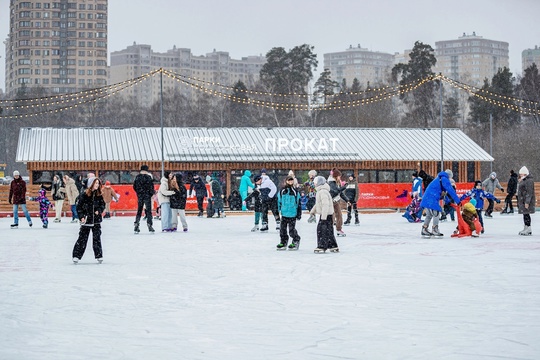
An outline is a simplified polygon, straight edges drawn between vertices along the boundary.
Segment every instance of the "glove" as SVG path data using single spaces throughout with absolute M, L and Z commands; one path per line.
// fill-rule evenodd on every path
M 498 204 L 501 203 L 501 200 L 497 199 L 496 200 L 496 201 Z
M 9 200 L 9 204 L 12 204 L 12 200 L 10 198 Z
M 501 188 L 501 192 L 504 192 L 504 188 Z

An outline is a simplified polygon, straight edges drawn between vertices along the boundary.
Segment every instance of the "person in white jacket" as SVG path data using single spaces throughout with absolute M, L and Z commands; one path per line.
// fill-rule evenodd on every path
M 266 175 L 261 175 L 261 182 L 259 187 L 262 204 L 262 226 L 260 230 L 261 232 L 268 231 L 268 210 L 272 211 L 276 222 L 276 230 L 280 230 L 280 218 L 278 209 L 277 192 L 277 188 L 273 181 Z
M 171 219 L 170 196 L 174 194 L 174 191 L 170 189 L 169 183 L 172 179 L 173 174 L 169 172 L 165 172 L 160 185 L 158 192 L 158 201 L 160 205 L 161 209 L 161 224 L 162 232 L 172 232 Z
M 317 253 L 324 252 L 328 249 L 332 252 L 339 252 L 339 250 L 334 233 L 333 218 L 334 206 L 332 197 L 330 194 L 330 188 L 323 176 L 316 176 L 313 182 L 316 189 L 316 199 L 315 206 L 311 209 L 310 214 L 319 214 L 320 216 L 317 228 L 317 248 L 313 251 Z

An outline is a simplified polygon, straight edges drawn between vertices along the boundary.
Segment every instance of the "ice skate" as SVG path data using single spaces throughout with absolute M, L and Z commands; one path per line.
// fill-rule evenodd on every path
M 436 236 L 441 237 L 445 235 L 441 233 L 440 234 L 438 227 L 439 226 L 433 226 L 432 229 L 432 236 Z
M 251 230 L 251 232 L 255 232 L 259 230 L 259 225 L 255 225 Z
M 355 226 L 359 226 L 360 224 L 360 222 L 358 218 L 356 218 L 355 221 Z
M 268 230 L 268 225 L 267 223 L 263 223 L 261 228 L 260 229 L 261 232 L 267 232 Z
M 186 232 L 188 231 L 188 228 L 184 228 L 183 231 Z
M 29 222 L 29 227 L 32 227 L 33 223 L 32 225 L 32 222 Z
M 519 232 L 519 235 L 526 236 L 528 236 L 532 235 L 532 231 L 531 226 L 525 226 L 523 230 Z
M 148 224 L 148 230 L 150 233 L 154 233 L 155 231 L 155 230 L 152 225 Z
M 485 216 L 487 218 L 492 218 L 493 216 L 492 217 L 491 213 L 486 213 Z
M 427 226 L 423 226 L 422 228 L 421 235 L 423 238 L 432 238 L 430 237 L 434 235 L 430 232 L 429 231 Z
M 350 224 L 350 219 L 349 218 L 342 224 L 345 226 L 349 226 Z
M 276 221 L 276 230 L 280 230 L 280 221 Z
M 315 223 L 316 221 L 316 216 L 312 214 L 311 214 L 308 219 L 307 222 L 310 223 Z
M 18 228 L 18 224 L 12 224 L 10 225 L 11 229 L 17 229 Z
M 326 249 L 319 248 L 315 248 L 317 249 L 314 249 L 314 253 L 325 253 L 326 251 Z
M 76 223 L 79 221 L 77 219 L 73 219 L 69 222 L 72 223 Z
M 346 233 L 345 233 L 341 230 L 337 230 L 339 231 L 336 231 L 337 236 L 340 237 L 346 237 Z
M 56 223 L 60 223 L 61 221 L 61 219 L 54 219 L 55 224 Z
M 140 230 L 139 223 L 135 223 L 134 226 L 134 233 L 136 234 L 140 233 Z
M 512 210 L 511 208 L 508 212 L 508 214 L 513 214 L 514 212 L 513 208 Z
M 283 243 L 279 243 L 276 247 L 278 251 L 282 251 L 287 249 L 287 244 Z
M 74 256 L 72 260 L 74 264 L 77 264 L 79 262 L 79 258 L 75 257 Z
M 103 262 L 103 258 L 96 258 L 96 259 L 99 265 L 100 264 Z
M 297 242 L 293 241 L 288 247 L 288 250 L 293 251 L 294 251 L 298 250 L 299 246 L 299 242 Z
M 335 248 L 329 248 L 328 250 L 331 252 L 335 253 L 339 252 L 339 248 L 337 247 L 333 247 Z

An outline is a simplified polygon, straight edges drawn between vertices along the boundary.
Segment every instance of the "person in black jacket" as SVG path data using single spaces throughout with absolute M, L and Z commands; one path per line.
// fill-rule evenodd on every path
M 508 180 L 507 189 L 507 195 L 505 199 L 505 207 L 501 213 L 502 214 L 507 214 L 514 213 L 512 201 L 513 197 L 516 195 L 517 191 L 518 179 L 518 175 L 513 171 L 515 170 L 510 170 L 510 179 Z
M 341 205 L 340 201 L 343 200 L 350 206 L 350 199 L 345 195 L 344 191 L 347 187 L 347 185 L 342 185 L 341 180 L 341 172 L 337 168 L 333 168 L 328 178 L 327 183 L 330 188 L 330 194 L 333 200 L 334 212 L 334 221 L 335 223 L 337 236 L 345 237 L 347 235 L 342 231 L 343 222 Z
M 250 231 L 254 232 L 259 230 L 259 223 L 261 219 L 263 207 L 260 191 L 259 184 L 260 186 L 261 176 L 257 174 L 254 178 L 253 183 L 255 184 L 255 188 L 245 199 L 246 204 L 249 204 L 253 198 L 254 202 L 254 226 Z
M 178 215 L 183 227 L 183 231 L 186 232 L 188 231 L 188 225 L 186 219 L 185 210 L 187 198 L 187 191 L 183 182 L 182 175 L 180 174 L 175 174 L 171 181 L 171 186 L 170 190 L 174 191 L 174 194 L 170 196 L 170 204 L 172 216 L 171 221 L 171 227 L 172 231 L 177 231 L 178 223 Z
M 149 232 L 154 232 L 152 218 L 152 197 L 155 193 L 152 175 L 148 171 L 148 165 L 142 165 L 140 173 L 136 177 L 133 186 L 138 198 L 138 205 L 136 217 L 134 225 L 134 232 L 139 234 L 140 230 L 139 225 L 143 207 L 144 205 L 147 223 Z
M 191 197 L 195 196 L 197 200 L 197 204 L 199 212 L 198 217 L 203 217 L 203 208 L 204 198 L 208 196 L 208 192 L 205 184 L 202 180 L 200 176 L 197 174 L 193 176 L 193 180 L 191 183 L 189 191 Z
M 93 240 L 93 249 L 95 258 L 100 264 L 103 259 L 101 239 L 101 230 L 102 214 L 105 209 L 105 203 L 101 191 L 101 181 L 97 178 L 89 178 L 88 181 L 89 186 L 87 190 L 81 194 L 77 206 L 77 211 L 80 217 L 81 225 L 78 238 L 74 246 L 72 254 L 74 263 L 77 264 L 82 257 L 86 248 L 90 230 L 92 230 Z

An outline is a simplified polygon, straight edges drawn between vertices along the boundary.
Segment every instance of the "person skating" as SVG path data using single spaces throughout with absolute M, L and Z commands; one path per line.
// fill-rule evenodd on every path
M 36 197 L 29 197 L 29 200 L 32 201 L 38 202 L 39 206 L 40 219 L 41 219 L 43 228 L 48 228 L 48 216 L 49 208 L 53 207 L 53 205 L 47 197 L 46 194 L 46 189 L 42 188 L 38 190 L 38 194 L 40 194 Z
M 198 217 L 202 217 L 204 212 L 203 204 L 206 197 L 208 197 L 208 191 L 204 183 L 199 175 L 195 174 L 193 177 L 193 181 L 191 182 L 189 192 L 192 195 L 189 197 L 196 197 L 198 210 Z
M 220 181 L 214 175 L 211 179 L 210 185 L 212 194 L 212 199 L 214 210 L 217 214 L 217 218 L 225 218 L 226 216 L 224 210 L 224 200 L 223 202 L 224 197 L 223 190 Z
M 256 175 L 253 182 L 255 186 L 254 190 L 246 198 L 246 204 L 254 200 L 254 225 L 251 230 L 252 232 L 259 231 L 260 228 L 259 225 L 263 208 L 259 186 L 260 186 L 262 179 L 260 175 Z
M 316 188 L 316 201 L 314 207 L 311 209 L 310 214 L 318 214 L 320 215 L 317 227 L 317 248 L 313 251 L 316 253 L 326 252 L 326 250 L 330 250 L 332 252 L 339 252 L 338 244 L 334 235 L 333 215 L 334 207 L 332 196 L 330 194 L 330 187 L 327 183 L 325 178 L 321 176 L 317 176 L 314 180 L 314 184 Z
M 480 180 L 476 180 L 473 188 L 462 195 L 461 200 L 462 201 L 468 198 L 475 199 L 476 203 L 476 207 L 478 218 L 482 226 L 481 234 L 485 232 L 485 227 L 482 214 L 484 205 L 484 199 L 491 199 L 500 204 L 500 199 L 495 198 L 493 194 L 487 192 L 482 189 L 482 183 Z
M 292 238 L 292 243 L 288 246 L 289 250 L 297 250 L 299 246 L 300 238 L 296 229 L 296 219 L 300 220 L 302 212 L 300 202 L 300 196 L 296 183 L 295 187 L 295 178 L 289 174 L 286 179 L 286 184 L 280 191 L 278 194 L 278 209 L 281 214 L 280 239 L 280 243 L 277 245 L 277 249 L 280 250 L 286 249 L 288 244 L 289 236 Z
M 309 179 L 304 184 L 304 189 L 308 198 L 307 202 L 306 207 L 308 211 L 312 211 L 311 210 L 315 204 L 316 198 L 316 192 L 314 183 L 314 179 L 317 175 L 317 171 L 315 170 L 310 170 L 308 173 Z M 316 222 L 314 214 L 313 216 L 308 217 L 308 222 Z
M 489 177 L 482 182 L 483 187 L 486 192 L 491 194 L 494 195 L 496 187 L 497 188 L 504 192 L 504 188 L 501 186 L 499 181 L 495 172 L 492 172 Z M 485 212 L 485 216 L 491 218 L 494 206 L 494 199 L 487 197 L 488 203 L 489 203 L 488 207 Z
M 531 222 L 531 217 L 530 215 L 535 213 L 536 200 L 535 199 L 535 190 L 533 178 L 529 173 L 528 168 L 524 166 L 519 170 L 519 174 L 518 193 L 517 192 L 518 200 L 518 212 L 523 215 L 524 229 L 518 233 L 521 235 L 527 236 L 532 235 Z
M 11 226 L 12 230 L 18 228 L 19 219 L 18 212 L 20 206 L 27 220 L 30 227 L 32 227 L 32 223 L 30 215 L 26 207 L 26 183 L 20 176 L 19 171 L 15 170 L 13 174 L 14 179 L 11 181 L 8 199 L 9 203 L 13 205 L 13 212 L 14 222 Z
M 442 198 L 444 192 L 452 198 L 456 204 L 460 204 L 460 200 L 451 184 L 450 180 L 453 176 L 452 170 L 448 169 L 447 170 L 440 172 L 434 180 L 430 182 L 424 193 L 420 206 L 426 210 L 426 216 L 422 228 L 421 235 L 426 237 L 435 236 L 443 236 L 438 227 L 439 221 L 439 215 L 442 210 L 440 204 L 441 196 Z M 429 230 L 429 225 L 433 219 L 433 225 L 431 233 Z
M 113 200 L 118 202 L 118 196 L 112 187 L 110 181 L 106 181 L 105 184 L 102 189 L 102 194 L 106 205 L 104 218 L 109 219 L 107 218 L 111 218 L 110 211 L 111 213 L 110 205 Z
M 251 181 L 250 176 L 251 178 L 251 173 L 249 170 L 245 170 L 243 175 L 241 179 L 240 185 L 238 190 L 240 194 L 242 202 L 242 211 L 247 211 L 246 203 L 245 199 L 247 198 L 248 194 L 248 189 L 250 186 L 253 190 L 254 189 L 254 185 Z
M 142 165 L 140 173 L 136 177 L 134 181 L 133 187 L 137 195 L 138 203 L 137 211 L 134 226 L 134 232 L 139 234 L 140 230 L 139 224 L 143 208 L 145 208 L 145 218 L 147 222 L 149 232 L 154 232 L 152 217 L 152 197 L 154 196 L 155 192 L 152 175 L 148 171 L 148 165 Z
M 54 222 L 61 222 L 62 212 L 63 205 L 65 197 L 65 185 L 62 179 L 58 175 L 54 175 L 53 179 L 52 188 L 52 198 L 54 202 L 55 210 L 55 217 Z
M 266 175 L 261 175 L 260 185 L 260 189 L 262 205 L 262 226 L 260 230 L 261 232 L 268 231 L 268 210 L 272 211 L 276 222 L 276 230 L 280 230 L 280 222 L 276 193 L 277 195 L 277 190 L 276 186 L 272 180 Z
M 88 187 L 80 196 L 77 205 L 77 211 L 80 217 L 81 223 L 79 235 L 72 252 L 73 261 L 76 265 L 84 254 L 86 248 L 89 235 L 92 230 L 92 241 L 94 256 L 100 264 L 103 260 L 103 255 L 101 239 L 101 230 L 102 214 L 105 209 L 105 203 L 101 191 L 101 181 L 97 178 L 88 178 Z
M 345 191 L 345 195 L 349 200 L 347 208 L 347 218 L 343 225 L 349 225 L 352 219 L 352 211 L 354 210 L 355 221 L 355 225 L 360 225 L 358 214 L 358 210 L 357 205 L 359 193 L 359 187 L 358 182 L 356 178 L 353 173 L 348 175 L 348 181 L 346 185 Z
M 346 189 L 346 185 L 342 185 L 341 178 L 341 171 L 336 168 L 333 168 L 328 178 L 327 182 L 330 188 L 330 194 L 333 199 L 334 212 L 333 212 L 336 229 L 336 234 L 341 237 L 345 237 L 346 235 L 342 229 L 343 223 L 342 211 L 341 206 L 341 200 L 345 201 L 349 205 L 351 200 L 345 195 L 344 190 Z
M 513 197 L 515 196 L 517 192 L 518 180 L 518 174 L 515 173 L 514 170 L 510 170 L 510 179 L 508 180 L 507 187 L 507 195 L 505 198 L 505 207 L 501 213 L 502 214 L 510 214 L 514 213 L 514 211 L 512 201 Z
M 186 217 L 185 213 L 185 209 L 187 200 L 187 191 L 183 182 L 181 174 L 177 173 L 173 177 L 171 181 L 171 189 L 175 193 L 170 197 L 171 217 L 171 227 L 172 231 L 177 231 L 178 225 L 178 218 L 179 216 L 183 227 L 183 231 L 186 232 L 188 231 L 188 226 Z
M 174 194 L 174 191 L 170 190 L 170 183 L 172 179 L 173 175 L 171 172 L 166 171 L 160 181 L 160 186 L 158 192 L 158 200 L 160 205 L 161 211 L 161 228 L 162 232 L 172 232 L 171 219 L 172 215 L 170 205 L 170 196 Z
M 64 175 L 65 191 L 70 207 L 72 214 L 72 218 L 71 223 L 76 223 L 79 219 L 78 214 L 76 208 L 76 202 L 79 195 L 79 192 L 76 185 L 75 180 L 67 175 Z

